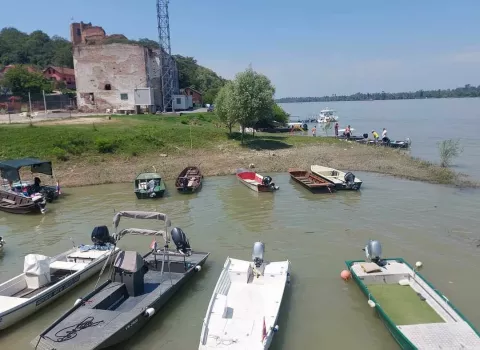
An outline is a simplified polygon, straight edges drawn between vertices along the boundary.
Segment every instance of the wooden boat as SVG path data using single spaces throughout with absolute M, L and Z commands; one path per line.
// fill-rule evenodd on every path
M 65 293 L 74 288 L 87 279 L 100 271 L 104 262 L 111 254 L 115 255 L 118 249 L 104 239 L 108 236 L 108 228 L 105 226 L 93 229 L 92 239 L 95 245 L 75 247 L 54 257 L 32 254 L 26 255 L 24 259 L 24 273 L 0 284 L 0 329 L 5 329 L 49 304 Z
M 315 175 L 310 172 L 300 169 L 292 168 L 288 170 L 288 171 L 292 179 L 313 192 L 323 192 L 321 191 L 331 192 L 335 191 L 335 186 L 331 183 L 320 177 Z
M 121 251 L 112 265 L 111 278 L 83 298 L 76 300 L 75 305 L 31 342 L 35 347 L 44 350 L 68 350 L 73 349 L 80 350 L 101 349 L 109 347 L 116 347 L 138 331 L 156 314 L 160 314 L 161 307 L 187 282 L 199 271 L 210 253 L 195 252 L 191 250 L 189 242 L 184 232 L 176 227 L 168 232 L 171 222 L 167 215 L 161 213 L 136 211 L 121 211 L 114 216 L 114 225 L 115 231 L 113 238 L 117 241 L 126 234 L 145 235 L 162 235 L 165 242 L 159 245 L 162 249 L 157 249 L 156 241 L 152 242 L 151 251 L 143 256 L 134 251 Z M 158 220 L 164 223 L 164 230 L 128 228 L 116 233 L 121 217 Z M 176 250 L 169 250 L 170 236 L 175 244 Z
M 165 184 L 163 180 L 160 175 L 154 172 L 150 173 L 140 173 L 136 178 L 134 182 L 134 192 L 136 195 L 137 199 L 156 198 L 163 197 L 165 190 Z
M 243 168 L 237 170 L 236 175 L 239 181 L 254 191 L 259 192 L 272 192 L 280 188 L 274 184 L 270 176 L 263 176 L 253 171 L 248 170 Z
M 351 272 L 354 280 L 368 299 L 368 305 L 375 309 L 389 331 L 402 349 L 480 349 L 480 333 L 474 327 L 455 307 L 452 303 L 421 275 L 416 270 L 422 265 L 419 261 L 414 269 L 402 258 L 386 259 L 381 259 L 381 247 L 379 241 L 369 241 L 365 249 L 367 260 L 346 261 L 346 265 Z
M 335 185 L 336 190 L 359 190 L 362 184 L 361 180 L 355 177 L 354 173 L 348 172 L 346 173 L 333 168 L 326 167 L 318 165 L 311 165 L 311 172 L 316 175 Z
M 39 178 L 35 177 L 34 182 L 29 180 L 25 181 L 20 178 L 19 170 L 25 167 L 29 167 L 32 174 L 38 173 L 54 177 L 52 165 L 51 161 L 46 161 L 34 158 L 24 158 L 22 159 L 17 159 L 4 161 L 0 162 L 0 171 L 3 178 L 11 182 L 10 189 L 20 192 L 26 187 L 28 188 L 29 192 L 33 192 L 42 194 L 48 202 L 51 202 L 59 197 L 60 193 L 60 188 L 58 180 L 55 186 L 43 185 L 40 184 L 41 182 Z
M 290 278 L 290 261 L 264 262 L 264 243 L 256 242 L 253 250 L 252 261 L 239 260 L 228 257 L 216 285 L 205 315 L 200 338 L 199 350 L 218 349 L 248 349 L 252 350 L 263 349 L 268 349 L 272 341 L 274 335 L 278 329 L 277 322 L 285 288 Z
M 22 194 L 11 191 L 0 190 L 0 210 L 6 212 L 15 214 L 46 213 L 46 200 L 44 196 L 40 194 L 38 194 L 31 196 L 26 196 Z
M 197 191 L 202 185 L 203 176 L 199 168 L 194 166 L 189 166 L 182 170 L 182 171 L 177 178 L 175 185 L 178 191 L 182 193 L 193 193 Z

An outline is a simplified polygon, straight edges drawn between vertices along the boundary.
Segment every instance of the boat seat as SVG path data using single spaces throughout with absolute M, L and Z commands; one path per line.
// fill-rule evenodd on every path
M 6 198 L 2 198 L 2 201 L 10 204 L 15 204 L 17 203 L 13 200 L 8 199 Z
M 87 263 L 65 262 L 67 261 L 56 261 L 50 264 L 51 269 L 63 270 L 78 271 L 85 269 L 88 265 Z

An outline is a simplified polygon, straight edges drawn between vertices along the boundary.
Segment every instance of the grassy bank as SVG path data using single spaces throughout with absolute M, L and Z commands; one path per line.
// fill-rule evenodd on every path
M 200 164 L 206 176 L 234 173 L 237 168 L 255 164 L 257 170 L 266 172 L 285 171 L 290 167 L 308 168 L 312 164 L 319 163 L 342 169 L 357 171 L 368 171 L 435 183 L 469 185 L 468 181 L 452 171 L 424 161 L 413 158 L 398 150 L 360 145 L 331 138 L 293 136 L 282 134 L 261 134 L 246 137 L 245 144 L 241 145 L 239 132 L 230 137 L 227 131 L 212 113 L 179 116 L 133 116 L 95 117 L 38 123 L 33 126 L 23 125 L 6 125 L 0 127 L 1 148 L 0 159 L 8 159 L 24 157 L 35 157 L 54 160 L 57 176 L 65 186 L 72 186 L 132 181 L 136 174 L 153 166 L 167 178 L 173 178 L 188 164 Z

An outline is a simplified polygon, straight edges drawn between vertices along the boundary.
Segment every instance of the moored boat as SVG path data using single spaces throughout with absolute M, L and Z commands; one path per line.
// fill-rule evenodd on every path
M 32 194 L 31 196 L 25 195 L 22 193 L 17 193 L 12 191 L 0 190 L 0 211 L 16 214 L 45 213 L 46 211 L 46 199 L 42 194 L 38 193 Z
M 175 185 L 177 189 L 180 193 L 193 193 L 200 189 L 202 185 L 203 176 L 199 168 L 195 166 L 189 166 L 182 170 L 182 171 L 178 176 L 176 180 Z
M 239 181 L 254 191 L 259 192 L 271 192 L 275 191 L 279 189 L 275 184 L 270 176 L 264 176 L 257 173 L 253 171 L 241 168 L 237 170 L 236 175 Z
M 301 169 L 294 168 L 290 168 L 288 171 L 292 179 L 308 189 L 313 192 L 327 192 L 332 193 L 335 189 L 335 185 L 328 181 L 305 170 Z
M 121 251 L 110 268 L 112 271 L 109 279 L 86 296 L 77 300 L 74 306 L 32 341 L 32 345 L 44 350 L 68 350 L 73 349 L 80 350 L 101 349 L 119 345 L 141 329 L 161 308 L 174 294 L 200 270 L 210 253 L 192 251 L 189 241 L 183 231 L 176 227 L 168 231 L 171 224 L 169 217 L 165 214 L 154 212 L 130 211 L 120 211 L 114 217 L 114 233 L 112 238 L 116 242 L 126 234 L 150 236 L 163 236 L 164 242 L 158 250 L 156 240 L 152 241 L 151 251 L 143 256 L 134 251 Z M 117 232 L 121 217 L 139 219 L 151 219 L 163 222 L 165 228 L 157 230 L 132 228 L 123 229 Z M 169 249 L 170 237 L 177 249 Z
M 354 280 L 368 299 L 368 305 L 375 309 L 389 331 L 402 349 L 480 349 L 480 333 L 474 327 L 455 307 L 452 303 L 421 275 L 417 271 L 421 265 L 419 261 L 414 269 L 402 258 L 382 259 L 381 244 L 377 241 L 369 241 L 364 249 L 366 254 L 366 259 L 346 261 L 346 264 L 352 275 Z
M 290 274 L 290 261 L 264 262 L 264 243 L 256 242 L 253 249 L 252 260 L 248 261 L 231 258 L 227 258 L 212 295 L 203 324 L 200 339 L 199 350 L 218 349 L 237 349 L 264 350 L 269 348 L 274 335 L 278 330 L 277 322 L 285 288 L 289 282 Z
M 324 108 L 326 109 L 321 110 L 319 114 L 319 117 L 317 121 L 319 123 L 327 123 L 334 122 L 338 120 L 338 116 L 335 114 L 336 112 L 335 110 L 328 108 Z
M 155 172 L 140 173 L 136 178 L 134 182 L 134 192 L 137 198 L 137 199 L 156 198 L 163 197 L 165 190 L 165 185 L 164 181 L 159 174 Z
M 36 254 L 29 254 L 24 257 L 24 273 L 0 284 L 0 329 L 4 329 L 39 310 L 101 270 L 103 264 L 108 257 L 118 251 L 109 241 L 104 239 L 108 236 L 108 229 L 104 226 L 93 229 L 92 237 L 93 245 L 84 245 L 76 247 L 54 257 L 49 257 Z
M 317 165 L 311 165 L 311 172 L 316 175 L 335 185 L 336 190 L 359 190 L 362 184 L 362 181 L 356 177 L 353 173 L 349 172 L 346 173 L 333 168 Z

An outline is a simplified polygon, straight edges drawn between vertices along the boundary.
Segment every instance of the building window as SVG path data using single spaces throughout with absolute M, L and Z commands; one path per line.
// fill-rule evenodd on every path
M 77 28 L 76 31 L 77 36 L 81 36 L 81 32 L 80 28 Z
M 122 100 L 128 100 L 128 94 L 124 93 L 120 94 L 121 101 Z
M 181 98 L 176 98 L 176 103 L 177 105 L 181 105 L 182 101 L 181 102 Z
M 105 84 L 104 89 L 107 90 L 111 90 L 111 84 Z M 128 97 L 127 98 L 128 100 Z

